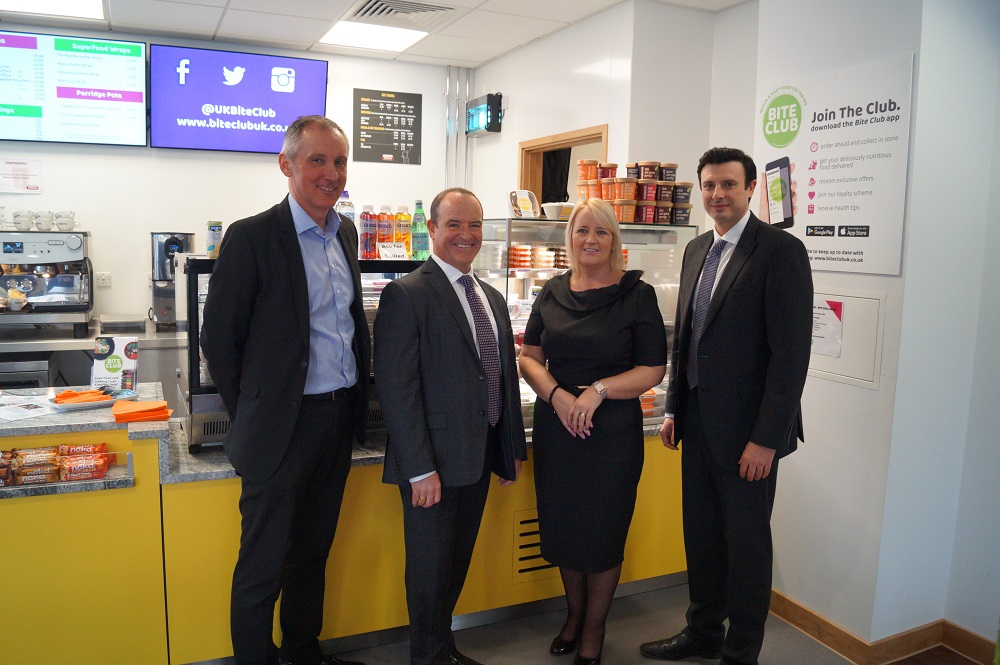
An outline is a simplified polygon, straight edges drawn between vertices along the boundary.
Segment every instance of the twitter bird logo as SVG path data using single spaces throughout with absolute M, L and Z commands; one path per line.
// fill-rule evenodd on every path
M 242 80 L 246 69 L 243 67 L 236 67 L 231 70 L 223 66 L 223 74 L 225 79 L 224 84 L 228 86 L 233 86 L 239 84 Z

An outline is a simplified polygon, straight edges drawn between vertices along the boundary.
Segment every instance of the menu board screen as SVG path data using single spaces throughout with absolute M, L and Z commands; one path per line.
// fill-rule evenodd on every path
M 15 140 L 146 146 L 146 106 L 145 43 L 26 33 L 0 32 L 0 139 Z
M 152 44 L 150 48 L 150 146 L 157 147 L 279 153 L 288 124 L 303 115 L 325 115 L 328 61 L 170 46 Z

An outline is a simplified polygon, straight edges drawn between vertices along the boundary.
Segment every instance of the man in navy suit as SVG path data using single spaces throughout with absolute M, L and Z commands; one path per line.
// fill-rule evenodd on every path
M 738 149 L 714 148 L 704 153 L 697 168 L 704 206 L 715 227 L 692 241 L 684 253 L 672 350 L 665 420 L 659 432 L 665 446 L 675 451 L 682 442 L 683 521 L 690 597 L 686 628 L 676 636 L 640 645 L 641 654 L 654 659 L 722 658 L 722 665 L 757 665 L 771 594 L 772 554 L 770 515 L 774 497 L 778 459 L 794 451 L 802 433 L 800 402 L 810 357 L 813 289 L 809 260 L 802 241 L 761 221 L 748 210 L 758 174 L 753 159 Z
M 332 210 L 346 184 L 348 141 L 340 127 L 323 116 L 303 116 L 288 127 L 277 163 L 288 180 L 289 195 L 271 209 L 230 225 L 222 243 L 206 300 L 201 346 L 211 374 L 233 424 L 224 441 L 226 454 L 241 480 L 242 534 L 231 594 L 231 635 L 237 665 L 327 665 L 351 662 L 322 654 L 317 640 L 322 628 L 326 562 L 334 537 L 352 455 L 352 439 L 365 440 L 370 343 L 361 297 L 357 234 L 351 222 Z M 272 641 L 274 605 L 280 593 L 281 657 Z
M 383 482 L 398 485 L 403 507 L 406 599 L 410 622 L 410 665 L 480 665 L 456 649 L 451 620 L 467 574 L 487 498 L 492 472 L 503 486 L 516 482 L 526 450 L 512 330 L 504 295 L 475 276 L 471 266 L 482 245 L 482 205 L 471 191 L 456 187 L 442 191 L 432 202 L 428 224 L 435 254 L 413 272 L 384 286 L 374 326 L 376 386 L 388 429 Z

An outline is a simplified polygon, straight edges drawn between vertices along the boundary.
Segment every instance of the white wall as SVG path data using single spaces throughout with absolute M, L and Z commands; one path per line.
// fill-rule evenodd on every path
M 43 194 L 0 195 L 0 204 L 10 211 L 20 209 L 75 209 L 84 229 L 92 232 L 91 255 L 95 270 L 112 272 L 112 288 L 95 289 L 95 313 L 145 314 L 151 304 L 151 290 L 146 280 L 150 269 L 150 231 L 196 232 L 197 249 L 203 251 L 206 220 L 222 220 L 226 224 L 272 206 L 287 193 L 287 181 L 277 168 L 277 155 L 0 141 L 0 157 L 42 160 Z M 417 197 L 428 201 L 445 186 L 444 67 L 261 48 L 136 35 L 115 34 L 120 39 L 325 59 L 330 62 L 326 114 L 343 126 L 350 140 L 353 135 L 353 87 L 422 93 L 422 165 L 387 165 L 350 162 L 348 188 L 355 205 L 412 205 Z M 7 25 L 6 29 L 40 32 L 39 28 Z M 89 33 L 97 37 L 107 37 L 107 33 Z
M 818 291 L 843 289 L 887 293 L 887 310 L 879 391 L 874 391 L 809 377 L 803 399 L 806 441 L 795 454 L 782 461 L 772 523 L 775 543 L 775 589 L 863 638 L 870 638 L 880 549 L 893 413 L 903 286 L 903 278 L 814 271 L 814 286 Z M 912 0 L 887 0 L 874 4 L 858 0 L 843 4 L 803 3 L 797 0 L 760 0 L 757 80 L 768 84 L 784 77 L 828 71 L 895 54 L 920 51 L 920 5 Z M 755 118 L 752 106 L 746 113 Z
M 1000 482 L 1000 411 L 997 407 L 997 399 L 1000 394 L 1000 348 L 995 339 L 1000 326 L 1000 299 L 997 295 L 1000 277 L 1000 223 L 1000 141 L 1000 87 L 994 106 L 992 151 L 994 156 L 992 169 L 984 172 L 983 184 L 992 182 L 984 243 L 984 256 L 975 346 L 975 366 L 972 373 L 971 394 L 967 436 L 947 603 L 947 619 L 995 640 L 1000 615 L 1000 525 L 1000 504 L 997 487 Z M 984 21 L 979 35 L 992 29 L 993 63 L 1000 62 L 996 35 L 1000 34 L 996 14 L 1000 6 L 992 4 L 993 21 Z M 987 44 L 982 59 L 984 65 L 990 61 L 990 48 Z
M 678 161 L 680 178 L 694 179 L 697 160 L 707 146 L 709 121 L 707 102 L 710 93 L 712 46 L 712 13 L 644 0 L 630 0 L 475 69 L 474 96 L 500 90 L 509 101 L 501 133 L 470 140 L 474 166 L 471 187 L 483 201 L 487 217 L 506 215 L 506 193 L 517 185 L 519 142 L 606 123 L 609 127 L 608 161 L 619 163 L 619 175 L 624 176 L 625 163 L 645 160 Z
M 981 590 L 1000 562 L 996 514 L 1000 492 L 980 465 L 996 458 L 995 447 L 970 435 L 989 436 L 996 419 L 983 403 L 972 404 L 973 384 L 997 398 L 997 374 L 975 373 L 977 367 L 996 366 L 996 346 L 977 346 L 977 334 L 993 329 L 980 321 L 979 305 L 988 300 L 987 321 L 996 323 L 995 288 L 983 273 L 984 255 L 997 235 L 988 236 L 989 174 L 996 174 L 997 36 L 997 4 L 981 0 L 959 2 L 891 0 L 875 3 L 854 0 L 832 6 L 789 0 L 760 0 L 757 80 L 836 69 L 902 52 L 916 53 L 910 153 L 901 277 L 814 272 L 816 289 L 882 291 L 888 294 L 880 390 L 870 391 L 810 377 L 803 397 L 807 442 L 782 464 L 774 516 L 776 589 L 863 638 L 873 641 L 946 617 L 993 640 L 997 615 L 996 583 Z M 954 182 L 957 164 L 961 180 L 973 179 L 973 186 L 941 189 L 941 182 Z

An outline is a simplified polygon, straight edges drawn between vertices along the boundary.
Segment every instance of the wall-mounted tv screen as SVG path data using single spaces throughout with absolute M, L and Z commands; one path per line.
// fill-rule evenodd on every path
M 297 117 L 310 114 L 325 115 L 328 61 L 169 46 L 152 44 L 150 48 L 150 146 L 157 147 L 279 153 L 285 130 Z
M 146 146 L 146 56 L 144 43 L 53 35 L 0 31 L 0 139 Z

